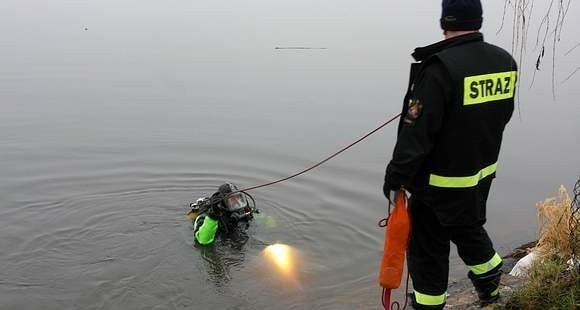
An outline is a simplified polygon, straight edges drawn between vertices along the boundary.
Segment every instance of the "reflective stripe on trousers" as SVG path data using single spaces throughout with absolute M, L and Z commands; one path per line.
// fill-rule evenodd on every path
M 446 292 L 440 295 L 434 295 L 424 294 L 414 290 L 415 299 L 417 303 L 422 305 L 431 306 L 443 305 L 446 301 L 447 294 Z
M 476 265 L 470 266 L 467 267 L 474 273 L 472 274 L 479 275 L 484 274 L 492 270 L 502 263 L 502 260 L 498 253 L 495 253 L 493 257 L 488 261 L 484 263 Z

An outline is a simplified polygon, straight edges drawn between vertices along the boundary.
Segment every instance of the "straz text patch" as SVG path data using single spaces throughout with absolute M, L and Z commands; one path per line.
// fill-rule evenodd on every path
M 484 103 L 499 100 L 511 98 L 514 96 L 515 84 L 517 75 L 517 71 L 504 72 L 466 77 L 464 80 L 464 98 L 463 105 L 470 105 Z

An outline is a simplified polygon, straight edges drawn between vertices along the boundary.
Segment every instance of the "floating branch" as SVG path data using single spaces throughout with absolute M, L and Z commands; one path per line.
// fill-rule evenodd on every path
M 275 47 L 275 49 L 328 49 L 325 47 L 301 47 L 297 46 L 299 47 Z

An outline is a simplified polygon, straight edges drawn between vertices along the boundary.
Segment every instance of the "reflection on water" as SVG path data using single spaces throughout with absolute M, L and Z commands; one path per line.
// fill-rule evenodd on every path
M 294 262 L 294 258 L 292 255 L 291 250 L 292 250 L 289 246 L 281 244 L 275 244 L 265 248 L 263 252 L 267 259 L 271 261 L 282 273 L 289 276 L 295 273 Z
M 207 271 L 207 275 L 210 281 L 218 288 L 223 288 L 231 280 L 230 269 L 233 268 L 241 268 L 245 259 L 245 254 L 242 245 L 234 244 L 230 242 L 223 242 L 217 241 L 216 244 L 209 246 L 199 247 L 199 251 L 200 253 Z
M 262 253 L 266 262 L 274 272 L 280 274 L 284 280 L 293 285 L 300 287 L 299 278 L 299 268 L 298 268 L 300 260 L 299 254 L 297 250 L 285 244 L 276 243 L 265 248 Z

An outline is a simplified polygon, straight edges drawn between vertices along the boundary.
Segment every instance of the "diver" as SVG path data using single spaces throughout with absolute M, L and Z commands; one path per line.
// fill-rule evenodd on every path
M 223 236 L 235 238 L 244 236 L 245 232 L 249 227 L 249 223 L 253 218 L 254 213 L 259 213 L 255 205 L 255 201 L 252 196 L 243 191 L 239 191 L 237 187 L 231 183 L 226 183 L 218 187 L 220 188 L 210 197 L 199 198 L 194 203 L 190 203 L 191 210 L 186 214 L 192 221 L 196 244 L 203 245 L 210 245 L 215 241 L 217 236 Z

